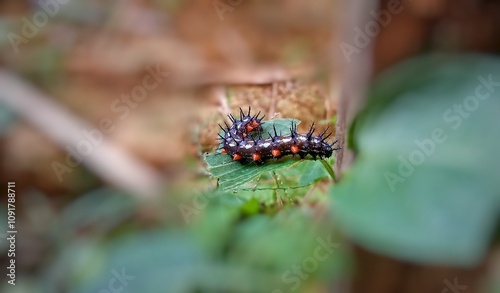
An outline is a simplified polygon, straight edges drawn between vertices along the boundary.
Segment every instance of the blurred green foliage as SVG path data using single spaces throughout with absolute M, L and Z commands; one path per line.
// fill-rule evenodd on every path
M 241 202 L 233 201 L 233 194 L 216 191 L 203 196 L 210 196 L 210 200 L 203 210 L 187 225 L 178 209 L 180 203 L 189 203 L 192 195 L 185 195 L 176 199 L 157 199 L 153 201 L 137 201 L 123 193 L 108 189 L 101 189 L 82 196 L 45 222 L 45 231 L 40 231 L 40 241 L 51 247 L 44 259 L 38 275 L 23 275 L 23 288 L 31 292 L 112 292 L 117 289 L 123 292 L 289 292 L 291 287 L 299 292 L 313 282 L 344 276 L 351 264 L 339 234 L 326 218 L 307 206 L 291 206 L 273 215 L 253 210 L 247 205 L 253 201 Z
M 351 131 L 351 144 L 358 152 L 357 160 L 340 183 L 331 190 L 335 221 L 353 238 L 368 249 L 384 254 L 416 262 L 471 266 L 476 264 L 484 257 L 499 215 L 500 185 L 498 179 L 500 136 L 498 130 L 500 122 L 500 60 L 496 57 L 477 55 L 431 55 L 417 58 L 403 63 L 380 77 L 375 83 L 365 112 L 359 117 Z

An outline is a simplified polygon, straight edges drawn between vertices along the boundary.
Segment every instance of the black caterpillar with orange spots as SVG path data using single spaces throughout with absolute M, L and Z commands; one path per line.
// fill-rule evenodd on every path
M 232 125 L 228 125 L 225 121 L 225 127 L 220 126 L 224 134 L 219 134 L 219 138 L 221 142 L 221 153 L 228 154 L 234 160 L 244 163 L 252 161 L 258 163 L 262 163 L 270 159 L 278 159 L 284 156 L 291 155 L 297 155 L 302 159 L 310 154 L 315 160 L 318 156 L 320 159 L 331 157 L 334 151 L 341 148 L 333 148 L 337 141 L 330 144 L 326 141 L 333 133 L 326 134 L 328 127 L 323 132 L 316 136 L 312 135 L 315 131 L 314 122 L 306 134 L 299 134 L 297 131 L 297 125 L 292 122 L 289 135 L 284 135 L 278 134 L 273 124 L 274 134 L 268 133 L 270 137 L 265 139 L 262 136 L 262 121 L 264 117 L 260 117 L 260 112 L 255 115 L 250 115 L 250 106 L 246 115 L 240 107 L 240 120 L 229 114 L 228 116 Z

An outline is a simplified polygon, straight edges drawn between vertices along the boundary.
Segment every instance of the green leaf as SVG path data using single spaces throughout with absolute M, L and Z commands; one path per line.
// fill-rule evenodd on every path
M 417 58 L 404 63 L 391 70 L 377 80 L 372 90 L 369 103 L 364 113 L 357 120 L 352 132 L 354 144 L 359 152 L 355 163 L 345 175 L 341 183 L 332 188 L 332 203 L 335 219 L 357 243 L 376 252 L 415 262 L 436 263 L 467 266 L 476 264 L 482 258 L 490 240 L 499 212 L 500 188 L 498 178 L 500 139 L 498 128 L 500 119 L 500 59 L 478 55 L 432 55 Z M 494 82 L 486 86 L 484 81 L 491 78 Z M 478 95 L 486 95 L 483 100 Z
M 289 169 L 293 166 L 297 166 L 308 162 L 309 157 L 304 160 L 298 160 L 297 158 L 285 157 L 278 160 L 269 160 L 263 164 L 257 165 L 253 163 L 245 164 L 232 160 L 230 156 L 223 154 L 214 153 L 208 154 L 204 157 L 207 164 L 208 170 L 213 177 L 218 178 L 219 187 L 224 190 L 234 190 L 243 185 L 250 182 L 260 176 L 266 173 L 283 169 Z M 284 134 L 289 133 L 292 122 L 295 124 L 301 123 L 297 120 L 293 119 L 275 119 L 277 120 L 267 121 L 263 124 L 263 134 L 264 138 L 268 138 L 273 129 L 273 124 L 278 131 Z M 309 183 L 320 179 L 311 177 L 302 181 Z M 318 176 L 324 176 L 324 174 L 320 174 L 316 172 L 314 174 Z M 318 164 L 317 161 L 312 164 Z

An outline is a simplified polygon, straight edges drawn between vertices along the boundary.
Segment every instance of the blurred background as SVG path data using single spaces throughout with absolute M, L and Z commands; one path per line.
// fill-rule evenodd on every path
M 398 154 L 406 155 L 416 147 L 403 143 L 430 137 L 433 130 L 443 124 L 442 113 L 475 91 L 480 76 L 500 81 L 500 2 L 491 0 L 273 1 L 219 0 L 203 1 L 155 0 L 91 1 L 62 0 L 0 1 L 0 174 L 2 184 L 0 260 L 4 268 L 10 265 L 8 233 L 8 182 L 15 182 L 15 286 L 9 283 L 9 268 L 2 272 L 1 292 L 500 292 L 500 256 L 495 235 L 499 207 L 498 168 L 498 116 L 500 95 L 492 88 L 488 106 L 479 108 L 465 124 L 435 153 L 397 191 L 398 202 L 386 188 L 392 182 L 379 174 L 399 168 Z M 235 189 L 222 188 L 204 156 L 217 148 L 218 124 L 249 107 L 269 119 L 292 118 L 300 120 L 299 131 L 306 131 L 314 121 L 319 132 L 330 126 L 343 149 L 326 162 L 336 170 L 334 180 L 319 162 L 308 160 L 282 168 L 248 172 Z

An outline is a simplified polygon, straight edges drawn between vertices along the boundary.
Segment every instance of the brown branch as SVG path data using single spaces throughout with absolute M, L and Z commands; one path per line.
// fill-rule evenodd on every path
M 346 148 L 347 131 L 353 120 L 356 115 L 363 106 L 365 102 L 367 89 L 369 85 L 372 73 L 372 55 L 374 39 L 365 48 L 358 48 L 361 52 L 351 55 L 349 61 L 340 49 L 340 45 L 343 41 L 352 45 L 356 33 L 354 27 L 364 28 L 366 23 L 374 17 L 369 12 L 377 10 L 378 1 L 354 0 L 350 1 L 343 1 L 343 6 L 341 10 L 345 12 L 338 25 L 343 29 L 340 40 L 334 44 L 334 51 L 336 53 L 333 72 L 341 72 L 340 81 L 340 99 L 337 117 L 337 129 L 336 127 L 337 138 L 342 149 L 336 153 L 335 168 L 335 172 L 341 177 L 343 171 L 352 164 L 354 157 L 354 153 Z
M 82 135 L 83 130 L 89 132 L 96 129 L 56 103 L 53 99 L 42 93 L 36 88 L 10 73 L 4 70 L 0 70 L 0 100 L 17 112 L 26 120 L 31 123 L 63 148 L 71 147 L 73 149 L 77 149 L 84 139 Z M 156 171 L 130 155 L 124 149 L 108 140 L 103 136 L 101 141 L 93 145 L 89 155 L 82 156 L 82 163 L 105 181 L 113 185 L 139 196 L 152 196 L 158 194 L 161 184 L 161 177 Z

